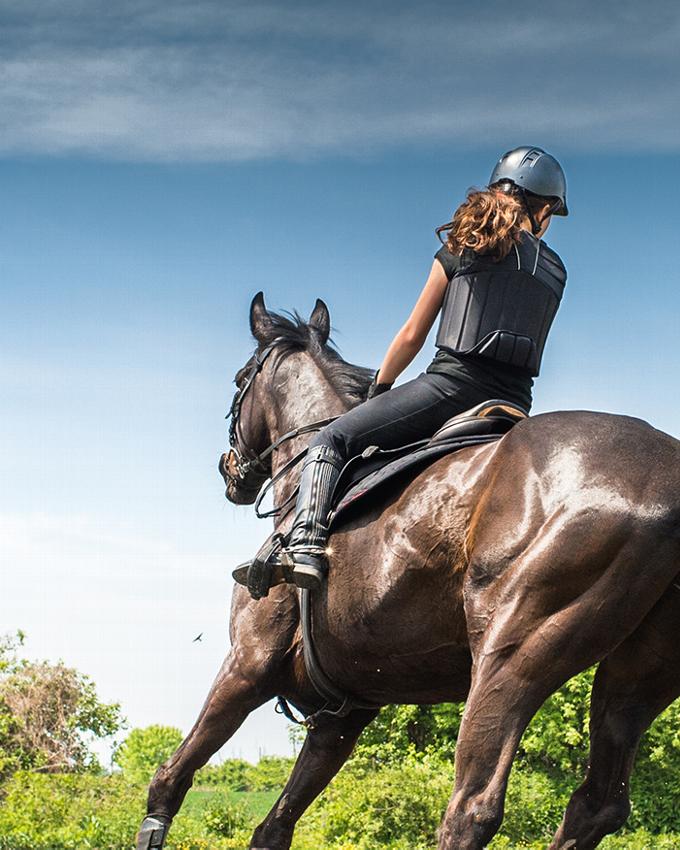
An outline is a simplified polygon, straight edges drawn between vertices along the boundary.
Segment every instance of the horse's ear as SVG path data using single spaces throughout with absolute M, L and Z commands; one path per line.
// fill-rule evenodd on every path
M 263 292 L 259 291 L 254 297 L 251 302 L 250 309 L 250 325 L 251 331 L 255 339 L 260 343 L 267 341 L 272 324 L 269 314 L 265 305 Z
M 309 320 L 309 324 L 318 330 L 321 344 L 325 344 L 330 334 L 330 317 L 328 307 L 322 300 L 317 298 Z

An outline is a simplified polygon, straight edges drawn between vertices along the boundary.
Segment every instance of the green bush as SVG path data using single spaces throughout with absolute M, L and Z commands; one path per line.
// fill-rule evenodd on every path
M 427 850 L 435 845 L 434 835 L 451 792 L 453 776 L 452 766 L 435 757 L 425 755 L 421 759 L 408 758 L 400 765 L 389 765 L 378 770 L 350 765 L 336 778 L 323 797 L 317 802 L 301 825 L 300 846 L 304 849 L 316 839 L 318 847 L 330 848 L 343 847 L 353 850 L 367 850 L 390 847 L 394 850 Z
M 263 756 L 256 765 L 239 759 L 229 759 L 219 765 L 209 765 L 201 769 L 196 775 L 194 784 L 221 787 L 235 791 L 281 791 L 288 779 L 295 761 L 293 758 L 274 756 Z
M 511 842 L 510 846 L 538 841 L 544 848 L 556 830 L 561 820 L 571 792 L 562 787 L 550 776 L 535 770 L 515 768 L 511 775 L 505 805 L 505 814 L 500 834 Z
M 409 757 L 401 766 L 391 765 L 375 770 L 350 763 L 300 823 L 292 850 L 435 850 L 435 834 L 450 793 L 453 777 L 450 762 L 426 754 L 418 758 Z M 8 783 L 0 814 L 0 850 L 129 850 L 144 813 L 145 788 L 127 783 L 121 774 L 106 777 L 87 774 L 47 775 L 21 772 Z M 207 790 L 190 792 L 204 798 L 199 805 L 189 805 L 174 821 L 166 846 L 168 850 L 244 850 L 261 815 L 254 813 L 250 798 L 263 792 L 244 794 Z M 503 831 L 489 846 L 495 850 L 543 850 L 561 818 L 565 794 L 547 774 L 517 770 L 511 779 Z M 680 834 L 657 835 L 642 829 L 604 840 L 601 850 L 679 850 Z
M 288 779 L 296 759 L 277 756 L 263 756 L 251 771 L 247 790 L 254 791 L 282 790 Z
M 251 777 L 254 766 L 250 763 L 241 759 L 229 759 L 218 765 L 207 765 L 198 771 L 194 781 L 194 785 L 218 786 L 235 791 L 245 791 L 249 789 L 251 784 Z
M 565 779 L 584 776 L 588 758 L 590 696 L 594 674 L 594 668 L 580 674 L 569 681 L 548 699 L 533 719 L 522 738 L 516 763 Z
M 144 787 L 128 783 L 122 775 L 98 776 L 85 774 L 45 775 L 19 772 L 8 782 L 0 814 L 0 850 L 127 850 L 134 845 L 134 838 L 145 813 L 146 791 Z M 246 815 L 242 807 L 220 800 L 210 804 L 207 815 L 195 818 L 180 813 L 174 821 L 166 846 L 167 850 L 242 850 L 246 847 L 256 819 Z
M 418 757 L 410 756 L 399 765 L 389 765 L 375 770 L 352 762 L 337 778 L 300 824 L 300 836 L 294 844 L 295 850 L 304 850 L 315 846 L 338 850 L 368 850 L 373 847 L 395 850 L 429 850 L 436 846 L 435 834 L 447 805 L 453 787 L 453 767 L 449 760 L 426 754 Z M 536 772 L 514 771 L 509 786 L 504 824 L 501 834 L 491 846 L 495 848 L 545 847 L 561 819 L 568 794 L 558 788 L 552 777 Z
M 98 850 L 117 850 L 129 846 L 144 813 L 144 795 L 139 788 L 129 785 L 119 776 L 104 777 L 85 774 L 79 775 L 47 775 L 19 772 L 6 784 L 3 804 L 0 808 L 0 849 L 5 850 L 82 850 L 89 847 Z
M 444 704 L 435 706 L 393 705 L 383 708 L 377 717 L 363 733 L 356 748 L 353 760 L 365 762 L 376 767 L 389 764 L 399 764 L 406 756 L 421 753 L 436 753 L 442 758 L 452 760 L 464 706 L 460 704 Z
M 118 703 L 107 704 L 99 701 L 94 683 L 86 676 L 60 662 L 32 661 L 20 657 L 25 635 L 20 631 L 14 636 L 0 636 L 0 783 L 18 769 L 33 769 L 45 772 L 99 770 L 100 766 L 92 749 L 93 742 L 111 737 L 119 731 L 124 724 Z
M 678 850 L 680 846 L 680 834 L 670 834 L 662 835 L 652 834 L 643 829 L 619 836 L 611 836 L 604 839 L 597 850 Z
M 170 757 L 178 747 L 183 738 L 181 731 L 174 727 L 158 725 L 152 725 L 147 727 L 133 729 L 121 745 L 115 752 L 113 758 L 114 762 L 120 766 L 125 776 L 130 782 L 148 784 L 158 767 Z
M 627 826 L 632 829 L 646 829 L 653 833 L 670 832 L 680 832 L 680 700 L 676 702 L 657 719 L 642 740 L 631 782 L 632 811 Z
M 252 816 L 247 806 L 243 803 L 232 803 L 221 797 L 212 801 L 202 816 L 206 827 L 211 833 L 226 837 L 232 837 L 240 831 L 249 827 L 252 822 Z

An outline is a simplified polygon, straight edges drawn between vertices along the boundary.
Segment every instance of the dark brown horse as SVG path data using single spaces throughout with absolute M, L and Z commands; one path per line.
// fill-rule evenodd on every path
M 440 459 L 332 533 L 330 575 L 325 589 L 313 597 L 314 636 L 321 665 L 339 687 L 375 705 L 467 701 L 456 750 L 456 784 L 439 832 L 439 850 L 481 850 L 500 827 L 509 771 L 524 728 L 547 697 L 574 675 L 599 661 L 592 697 L 590 767 L 583 783 L 573 796 L 550 848 L 587 850 L 623 824 L 629 812 L 628 783 L 639 738 L 654 718 L 680 694 L 680 589 L 680 442 L 638 419 L 599 413 L 575 411 L 538 415 L 520 423 L 497 443 L 465 449 Z M 165 824 L 177 813 L 194 773 L 232 735 L 251 711 L 280 694 L 308 714 L 323 705 L 307 676 L 302 654 L 298 594 L 292 585 L 278 585 L 265 600 L 253 601 L 243 587 L 235 587 L 231 615 L 231 650 L 212 687 L 197 722 L 177 752 L 157 772 L 149 791 L 149 811 Z M 289 430 L 349 409 L 365 396 L 370 372 L 344 362 L 328 345 L 328 308 L 319 300 L 308 323 L 268 313 L 260 293 L 251 303 L 251 327 L 260 353 L 273 343 L 271 355 L 253 372 L 253 359 L 236 375 L 239 386 L 252 377 L 241 404 L 235 437 L 242 460 L 256 456 Z M 325 717 L 309 734 L 279 801 L 253 835 L 251 848 L 289 849 L 296 821 L 347 760 L 359 735 L 377 712 L 363 708 L 343 717 Z M 306 435 L 285 442 L 269 455 L 266 471 L 251 463 L 236 476 L 234 455 L 223 456 L 220 467 L 228 482 L 228 499 L 251 504 L 265 474 L 274 473 L 305 445 Z M 275 501 L 282 504 L 294 484 L 294 473 L 276 484 Z M 153 840 L 140 838 L 139 848 L 159 847 L 161 829 Z M 291 514 L 276 524 L 284 531 Z

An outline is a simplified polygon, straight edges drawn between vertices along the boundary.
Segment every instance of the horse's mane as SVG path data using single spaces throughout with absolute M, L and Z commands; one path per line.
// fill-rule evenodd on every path
M 250 368 L 257 353 L 276 339 L 276 350 L 280 357 L 294 351 L 307 351 L 312 355 L 335 389 L 355 403 L 365 399 L 375 370 L 350 363 L 343 359 L 330 338 L 323 343 L 320 330 L 303 319 L 297 311 L 292 312 L 284 311 L 287 315 L 268 311 L 269 322 L 260 332 L 261 337 L 258 347 L 248 362 L 237 374 L 235 379 L 237 384 Z

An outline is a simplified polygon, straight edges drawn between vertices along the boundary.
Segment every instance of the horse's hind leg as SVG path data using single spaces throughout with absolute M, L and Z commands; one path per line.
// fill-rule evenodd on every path
M 680 646 L 677 642 L 677 624 L 680 613 L 680 590 L 671 588 L 637 630 L 600 665 L 594 684 L 591 705 L 591 742 L 589 768 L 584 782 L 571 798 L 562 823 L 549 850 L 589 850 L 596 847 L 604 836 L 620 828 L 629 815 L 629 779 L 640 737 L 658 714 L 680 695 Z
M 148 797 L 147 815 L 137 837 L 137 850 L 154 850 L 162 847 L 170 822 L 179 809 L 184 798 L 192 783 L 195 771 L 207 763 L 210 757 L 232 736 L 250 712 L 274 696 L 258 679 L 245 675 L 241 670 L 234 650 L 225 661 L 212 686 L 197 720 L 192 729 L 173 756 L 159 768 L 151 782 Z
M 456 785 L 440 831 L 439 850 L 483 850 L 501 825 L 508 777 L 521 735 L 547 697 L 574 675 L 610 654 L 621 641 L 637 629 L 664 593 L 662 571 L 670 572 L 669 552 L 677 559 L 677 543 L 657 545 L 658 571 L 643 575 L 639 569 L 640 542 L 632 539 L 618 546 L 614 559 L 603 551 L 599 565 L 592 555 L 588 573 L 584 568 L 572 541 L 554 537 L 549 548 L 543 543 L 525 551 L 501 579 L 486 582 L 483 566 L 470 565 L 466 594 L 466 615 L 473 659 L 472 681 L 456 749 Z
M 356 710 L 343 718 L 328 716 L 319 719 L 318 725 L 309 732 L 291 775 L 275 805 L 260 826 L 255 830 L 251 843 L 251 850 L 286 850 L 290 848 L 295 825 L 304 812 L 338 772 L 351 753 L 360 734 L 376 715 L 378 711 Z

